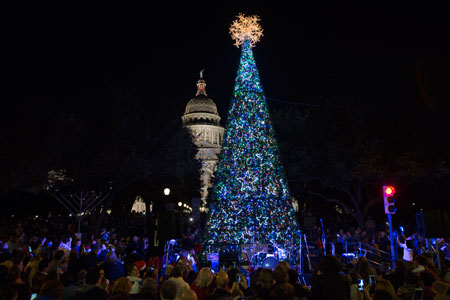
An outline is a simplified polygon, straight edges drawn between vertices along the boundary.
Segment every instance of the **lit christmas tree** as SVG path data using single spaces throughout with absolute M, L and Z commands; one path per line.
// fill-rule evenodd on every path
M 255 16 L 247 17 L 240 14 L 229 30 L 238 47 L 243 47 L 231 105 L 228 115 L 226 129 L 211 199 L 203 240 L 205 246 L 223 245 L 252 243 L 288 245 L 297 243 L 300 236 L 300 230 L 297 223 L 282 165 L 269 114 L 255 61 L 253 55 L 252 48 L 262 35 L 262 30 L 258 22 L 259 18 Z

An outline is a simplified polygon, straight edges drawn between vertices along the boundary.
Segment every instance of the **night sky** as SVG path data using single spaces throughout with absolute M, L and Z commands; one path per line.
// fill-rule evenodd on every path
M 262 81 L 267 97 L 291 102 L 310 103 L 315 97 L 342 96 L 365 97 L 375 102 L 397 101 L 408 106 L 423 104 L 431 110 L 439 111 L 449 95 L 445 82 L 449 82 L 449 56 L 450 22 L 444 9 L 425 7 L 413 7 L 389 11 L 382 7 L 298 7 L 224 6 L 216 8 L 199 4 L 183 8 L 144 6 L 128 4 L 112 5 L 39 5 L 11 7 L 2 11 L 3 50 L 2 60 L 6 77 L 6 103 L 20 103 L 20 109 L 45 107 L 49 104 L 56 109 L 67 109 L 73 105 L 82 107 L 86 102 L 107 105 L 103 98 L 105 88 L 116 87 L 132 90 L 147 102 L 162 107 L 167 111 L 182 110 L 189 99 L 194 96 L 199 70 L 204 68 L 208 94 L 217 103 L 221 116 L 225 119 L 237 69 L 240 52 L 233 44 L 228 32 L 229 25 L 239 12 L 261 15 L 265 35 L 254 50 Z M 425 82 L 434 76 L 440 80 L 431 87 Z
M 327 7 L 312 7 L 297 3 L 298 7 L 281 5 L 268 7 L 260 5 L 235 6 L 231 3 L 217 7 L 193 2 L 189 6 L 179 7 L 173 2 L 162 8 L 152 5 L 131 4 L 129 0 L 118 5 L 46 3 L 22 4 L 1 9 L 2 49 L 1 62 L 3 77 L 1 120 L 2 130 L 7 130 L 10 122 L 22 123 L 23 127 L 36 126 L 58 112 L 85 112 L 108 105 L 107 91 L 111 89 L 129 91 L 142 99 L 149 111 L 156 110 L 161 118 L 180 118 L 186 104 L 195 94 L 199 71 L 205 68 L 206 92 L 216 102 L 224 125 L 239 62 L 240 50 L 234 46 L 228 32 L 229 26 L 238 13 L 260 15 L 264 35 L 254 50 L 256 61 L 266 95 L 270 99 L 300 104 L 316 104 L 327 98 L 354 97 L 373 105 L 383 106 L 388 110 L 396 109 L 399 118 L 412 123 L 419 118 L 449 120 L 450 20 L 447 9 L 440 7 L 346 7 L 341 4 Z M 294 105 L 269 100 L 269 105 Z M 435 127 L 436 131 L 448 129 Z

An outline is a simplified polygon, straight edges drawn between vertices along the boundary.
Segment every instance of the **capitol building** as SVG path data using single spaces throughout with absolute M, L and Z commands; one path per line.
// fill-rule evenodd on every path
M 200 78 L 197 83 L 197 91 L 195 97 L 188 102 L 182 120 L 183 126 L 187 128 L 192 134 L 193 140 L 199 150 L 196 157 L 201 163 L 201 192 L 202 207 L 205 206 L 208 195 L 208 188 L 212 186 L 214 174 L 216 170 L 224 134 L 224 129 L 220 124 L 221 119 L 218 113 L 216 105 L 212 99 L 208 97 L 205 89 L 206 83 L 203 77 L 203 71 L 200 71 Z

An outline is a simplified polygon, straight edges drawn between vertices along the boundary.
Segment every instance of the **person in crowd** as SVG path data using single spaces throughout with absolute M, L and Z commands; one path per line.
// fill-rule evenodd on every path
M 369 282 L 369 275 L 376 275 L 376 270 L 369 266 L 369 264 L 368 260 L 364 257 L 359 257 L 356 267 L 357 271 L 364 280 L 364 281 L 367 285 Z
M 24 273 L 27 274 L 27 283 L 30 287 L 32 284 L 32 279 L 38 270 L 39 258 L 35 256 L 30 258 L 24 269 Z
M 401 235 L 397 237 L 398 244 L 402 249 L 403 247 L 403 260 L 407 262 L 412 262 L 414 257 L 413 244 L 413 237 L 411 236 L 407 238 L 405 236 Z
M 106 291 L 109 285 L 109 280 L 105 277 L 105 273 L 104 269 L 100 266 L 97 268 L 99 268 L 100 280 L 99 278 L 100 286 L 100 287 Z
M 436 266 L 434 262 L 434 258 L 432 253 L 428 252 L 424 252 L 426 253 L 423 253 L 423 256 L 426 260 L 426 268 L 434 274 L 434 276 L 438 277 L 440 273 L 439 269 Z
M 287 270 L 290 268 L 289 263 L 287 261 L 283 261 L 283 260 L 281 261 L 277 264 L 282 266 Z
M 368 285 L 365 285 L 362 291 L 358 289 L 360 280 L 362 279 L 355 269 L 351 269 L 348 275 L 350 278 L 351 283 L 350 288 L 350 299 L 353 300 L 370 300 L 370 297 L 368 289 Z
M 74 295 L 74 300 L 107 300 L 108 296 L 107 292 L 100 287 L 100 281 L 101 277 L 97 268 L 93 268 L 88 270 L 86 274 L 85 282 L 85 286 Z
M 66 264 L 66 255 L 64 251 L 64 250 L 59 249 L 53 253 L 53 256 L 51 261 L 50 261 L 48 273 L 49 273 L 53 272 L 57 274 L 59 271 L 63 271 L 66 270 L 67 265 Z
M 139 276 L 140 276 L 139 270 L 137 266 L 134 264 L 128 266 L 128 277 L 127 275 L 128 280 L 132 283 L 132 288 L 130 293 L 133 294 L 137 294 L 140 292 L 140 288 L 142 280 Z
M 18 295 L 17 300 L 29 300 L 31 296 L 31 292 L 29 287 L 28 286 L 23 280 L 21 276 L 21 272 L 19 267 L 17 265 L 13 265 L 9 270 L 8 277 L 8 282 L 14 285 L 18 293 Z
M 389 239 L 385 231 L 380 231 L 378 234 L 378 241 L 377 239 L 378 249 L 385 252 L 389 251 L 388 250 L 389 244 Z M 360 275 L 364 278 L 363 274 Z
M 379 291 L 375 291 L 373 295 L 372 300 L 394 300 L 393 296 L 389 293 L 384 291 L 378 290 Z
M 393 286 L 390 281 L 383 279 L 381 279 L 377 281 L 375 288 L 375 292 L 374 294 L 384 295 L 388 295 L 389 298 L 393 300 L 398 300 L 395 290 Z
M 157 298 L 157 283 L 155 279 L 151 277 L 146 277 L 143 281 L 140 293 L 132 295 L 132 298 L 138 300 L 156 300 Z
M 127 295 L 131 292 L 133 284 L 127 277 L 121 277 L 115 281 L 111 290 L 111 292 L 112 296 L 116 296 L 120 294 L 124 294 Z
M 161 277 L 159 283 L 160 285 L 164 282 L 170 278 L 170 274 L 173 269 L 174 265 L 170 265 L 170 264 L 166 266 L 164 276 Z
M 56 280 L 46 280 L 48 281 L 44 282 L 41 288 L 38 296 L 35 300 L 61 300 L 64 291 L 64 287 L 62 283 L 60 281 Z
M 86 281 L 87 271 L 86 269 L 82 269 L 78 274 L 77 276 L 77 280 L 75 285 L 77 286 L 78 290 L 80 290 L 84 289 L 85 285 L 86 285 Z
M 229 277 L 229 281 L 228 286 L 233 286 L 234 282 L 236 282 L 239 278 L 239 281 L 240 285 L 239 285 L 243 291 L 248 288 L 247 280 L 245 276 L 242 273 L 239 268 L 235 267 L 232 267 L 231 269 L 227 271 L 228 277 Z
M 75 295 L 78 289 L 77 288 L 74 284 L 74 279 L 71 273 L 69 272 L 64 272 L 61 277 L 61 280 L 60 280 L 63 285 L 64 288 L 63 293 L 61 300 L 68 300 L 73 296 Z
M 426 270 L 428 263 L 427 259 L 421 254 L 419 255 L 417 255 L 415 259 L 415 263 L 416 267 L 412 270 L 414 273 L 418 273 L 418 274 Z
M 73 249 L 70 253 L 68 257 L 67 268 L 67 272 L 70 272 L 75 279 L 78 273 L 82 268 L 81 263 L 80 265 L 79 255 L 77 251 Z
M 180 298 L 182 293 L 186 290 L 190 290 L 190 287 L 186 281 L 185 282 L 182 276 L 183 274 L 183 269 L 181 265 L 177 265 L 171 270 L 169 281 L 171 281 L 175 283 L 177 287 L 177 293 L 176 298 Z
M 297 271 L 289 267 L 288 271 L 289 283 L 293 286 L 295 290 L 295 294 L 298 299 L 303 299 L 308 298 L 310 293 L 310 289 L 306 286 L 299 283 L 298 276 L 299 276 Z
M 177 285 L 174 281 L 170 280 L 168 280 L 162 283 L 160 290 L 160 294 L 161 300 L 172 300 L 176 299 L 177 295 Z
M 246 290 L 244 293 L 246 297 L 255 297 L 258 295 L 257 291 L 258 287 L 257 284 L 260 272 L 264 270 L 269 270 L 264 268 L 261 267 L 261 268 L 256 269 L 253 274 L 250 278 L 250 285 Z M 269 282 L 270 280 L 270 285 L 267 290 L 267 296 L 269 293 L 272 282 L 272 272 L 270 269 L 270 277 Z
M 389 280 L 392 284 L 393 285 L 395 290 L 397 291 L 401 285 L 402 286 L 405 282 L 406 278 L 406 273 L 407 269 L 406 264 L 404 261 L 398 260 L 395 263 L 395 270 L 392 272 L 386 274 L 383 278 Z
M 144 272 L 144 274 L 143 279 L 150 278 L 152 278 L 157 281 L 158 279 L 158 269 L 157 269 L 153 267 L 147 267 L 147 268 Z
M 418 275 L 412 272 L 412 270 L 408 270 L 406 274 L 405 284 L 399 287 L 397 291 L 398 298 L 402 300 L 411 299 L 413 299 L 415 290 L 419 285 L 419 279 Z
M 244 293 L 241 288 L 239 283 L 236 280 L 232 285 L 230 292 L 232 299 L 238 299 L 244 297 Z
M 181 295 L 180 300 L 198 300 L 197 294 L 194 292 L 190 290 L 185 290 Z
M 433 284 L 436 280 L 436 279 L 435 275 L 430 271 L 426 270 L 420 273 L 420 281 L 422 286 L 423 292 L 423 300 L 432 300 L 436 294 L 436 293 L 433 288 Z
M 213 291 L 212 295 L 208 295 L 207 299 L 210 300 L 214 300 L 219 298 L 220 297 L 230 297 L 231 295 L 228 290 L 228 286 L 229 278 L 227 273 L 223 270 L 222 270 L 217 273 L 217 274 L 215 278 L 216 284 L 214 291 Z
M 273 277 L 275 284 L 271 288 L 270 293 L 270 297 L 274 299 L 292 299 L 295 295 L 295 290 L 293 286 L 288 282 L 289 280 L 288 270 L 284 263 L 279 263 L 274 269 L 273 273 Z
M 76 252 L 77 251 L 78 254 L 80 254 L 82 249 L 81 247 L 82 243 L 81 239 L 76 239 L 73 243 L 73 245 L 72 250 L 73 248 Z
M 436 294 L 433 299 L 434 300 L 448 300 L 449 298 L 448 292 L 449 290 L 449 284 L 448 284 L 441 280 L 437 280 L 432 284 L 432 288 L 435 292 Z
M 198 300 L 205 300 L 207 295 L 208 287 L 211 283 L 213 279 L 213 275 L 209 267 L 204 267 L 200 269 L 200 270 L 195 281 L 191 284 L 191 289 L 196 293 Z
M 196 272 L 190 267 L 189 266 L 185 268 L 185 272 L 183 273 L 183 277 L 188 284 L 190 287 L 195 280 L 197 276 Z
M 32 293 L 38 293 L 44 281 L 47 280 L 47 275 L 49 267 L 49 260 L 44 258 L 45 259 L 40 260 L 38 264 L 38 268 L 37 271 L 33 277 L 31 281 L 31 289 Z
M 323 257 L 319 265 L 319 270 L 317 274 L 314 278 L 312 283 L 311 294 L 310 300 L 326 300 L 330 299 L 339 300 L 350 300 L 350 284 L 348 280 L 340 273 L 341 267 L 339 260 L 334 256 L 328 255 Z

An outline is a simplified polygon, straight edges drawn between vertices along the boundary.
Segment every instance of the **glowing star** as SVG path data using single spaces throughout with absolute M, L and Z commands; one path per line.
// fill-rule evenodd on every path
M 255 183 L 256 184 L 258 180 L 258 178 L 256 177 L 249 177 L 251 176 L 248 171 L 244 172 L 244 176 L 240 178 L 237 180 L 241 182 L 241 186 L 240 190 L 243 191 L 256 191 Z
M 243 14 L 239 14 L 236 20 L 233 21 L 230 28 L 230 33 L 232 38 L 235 42 L 234 46 L 235 45 L 238 47 L 243 44 L 245 40 L 249 41 L 251 47 L 254 47 L 255 45 L 260 39 L 263 35 L 263 30 L 260 24 L 258 23 L 260 20 L 259 16 L 254 15 L 252 16 L 247 16 L 247 17 Z

